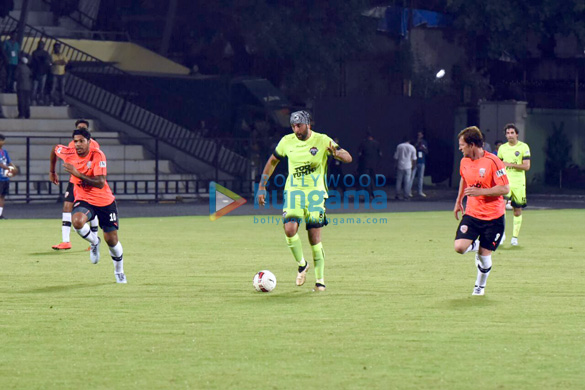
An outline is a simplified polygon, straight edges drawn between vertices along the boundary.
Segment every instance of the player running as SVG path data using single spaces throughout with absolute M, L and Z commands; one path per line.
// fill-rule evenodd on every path
M 312 131 L 310 123 L 310 114 L 306 111 L 298 111 L 291 114 L 290 121 L 293 133 L 283 137 L 266 163 L 258 189 L 257 199 L 261 207 L 265 205 L 266 185 L 275 168 L 283 158 L 288 157 L 288 176 L 284 192 L 283 222 L 287 243 L 298 265 L 298 272 L 295 284 L 299 286 L 304 285 L 309 264 L 304 258 L 301 241 L 297 233 L 301 220 L 305 221 L 314 261 L 316 282 L 314 291 L 325 291 L 324 272 L 324 264 L 325 256 L 321 240 L 321 228 L 328 223 L 325 213 L 325 200 L 328 196 L 326 183 L 327 159 L 330 156 L 345 163 L 350 163 L 353 159 L 348 152 L 341 148 L 327 135 Z
M 70 241 L 71 219 L 71 214 L 73 207 L 74 197 L 73 192 L 73 184 L 71 180 L 71 177 L 65 192 L 62 215 L 62 242 L 52 246 L 52 249 L 57 250 L 66 250 L 71 249 L 72 246 Z M 89 122 L 84 119 L 80 119 L 75 122 L 75 127 L 78 129 L 84 128 L 85 129 L 89 129 Z M 97 234 L 98 230 L 98 220 L 95 218 L 90 221 L 91 230 Z M 99 143 L 93 139 L 90 141 L 90 148 L 99 149 L 100 147 Z M 55 172 L 50 172 L 50 179 L 53 183 L 53 175 L 56 176 Z M 72 140 L 68 146 L 74 149 L 74 143 Z M 88 248 L 89 251 L 92 248 Z
M 59 183 L 58 175 L 54 175 L 57 156 L 64 161 L 63 168 L 72 175 L 71 180 L 74 186 L 74 195 L 75 201 L 72 212 L 72 224 L 79 235 L 90 243 L 90 259 L 93 264 L 97 264 L 100 258 L 100 245 L 101 241 L 96 232 L 92 231 L 85 223 L 97 216 L 105 240 L 109 247 L 109 252 L 113 260 L 116 283 L 127 283 L 123 268 L 123 249 L 118 237 L 117 231 L 119 227 L 118 212 L 115 199 L 106 180 L 107 172 L 106 155 L 100 150 L 90 148 L 91 135 L 87 129 L 76 129 L 73 133 L 74 148 L 62 145 L 56 145 L 51 152 L 50 161 L 50 179 L 55 184 Z
M 513 232 L 511 240 L 511 245 L 518 246 L 518 238 L 522 223 L 522 210 L 527 206 L 526 195 L 526 173 L 530 168 L 530 150 L 527 144 L 518 140 L 519 133 L 517 127 L 513 124 L 507 124 L 504 129 L 508 142 L 501 145 L 498 151 L 498 156 L 503 162 L 506 167 L 507 174 L 510 184 L 510 191 L 507 197 L 511 200 L 511 204 L 514 213 L 513 222 Z
M 486 282 L 492 267 L 491 253 L 497 249 L 505 227 L 505 213 L 503 196 L 509 192 L 509 185 L 504 164 L 494 155 L 483 150 L 483 137 L 481 132 L 476 126 L 466 128 L 458 134 L 459 149 L 463 155 L 460 166 L 461 177 L 459 190 L 454 209 L 455 218 L 459 221 L 459 212 L 463 213 L 456 235 L 454 246 L 455 251 L 461 254 L 476 250 L 478 251 L 475 258 L 478 270 L 475 286 L 471 295 L 484 295 Z M 467 197 L 467 203 L 465 209 L 463 205 L 463 197 Z M 479 248 L 475 241 L 479 236 Z

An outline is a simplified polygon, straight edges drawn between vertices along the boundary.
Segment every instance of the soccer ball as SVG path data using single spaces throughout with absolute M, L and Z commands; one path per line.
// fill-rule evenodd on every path
M 275 275 L 271 272 L 267 270 L 262 270 L 255 274 L 253 281 L 253 285 L 256 291 L 263 292 L 269 292 L 273 290 L 276 286 L 277 281 Z
M 6 176 L 9 177 L 13 177 L 18 173 L 18 169 L 16 167 L 12 166 L 10 166 L 8 170 L 6 172 Z

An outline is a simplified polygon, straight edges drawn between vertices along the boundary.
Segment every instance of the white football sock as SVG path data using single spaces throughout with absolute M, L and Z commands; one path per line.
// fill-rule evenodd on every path
M 464 254 L 469 252 L 472 251 L 477 251 L 479 246 L 479 241 L 476 240 L 475 239 L 465 251 Z
M 0 216 L 2 216 L 3 211 L 3 207 L 0 207 Z
M 99 241 L 98 235 L 94 232 L 92 232 L 87 224 L 85 224 L 80 230 L 76 229 L 77 232 L 81 237 L 89 242 L 94 245 L 97 245 Z
M 119 242 L 113 247 L 109 247 L 109 251 L 110 255 L 112 258 L 115 270 L 115 273 L 124 273 L 123 266 L 123 248 L 120 242 Z
M 475 285 L 482 287 L 485 287 L 488 277 L 492 267 L 492 263 L 491 254 L 487 256 L 476 255 L 476 262 L 478 269 L 477 277 Z
M 92 231 L 98 233 L 99 221 L 96 215 L 90 222 L 90 227 Z
M 71 221 L 71 213 L 62 212 L 62 242 L 70 242 Z

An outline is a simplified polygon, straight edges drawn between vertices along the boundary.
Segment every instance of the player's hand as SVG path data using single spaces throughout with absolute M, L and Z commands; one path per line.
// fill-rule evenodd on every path
M 473 187 L 475 186 L 471 186 L 464 189 L 464 195 L 467 196 L 481 196 L 483 193 L 481 188 Z
M 58 185 L 59 183 L 59 179 L 57 174 L 53 172 L 50 172 L 49 175 L 49 179 L 53 184 Z
M 333 158 L 336 158 L 338 150 L 334 147 L 333 146 L 331 142 L 330 141 L 329 147 L 328 145 L 327 149 Z
M 454 209 L 454 215 L 456 220 L 459 220 L 459 212 L 461 212 L 462 217 L 465 213 L 465 212 L 462 201 L 457 200 Z
M 261 206 L 265 206 L 266 202 L 265 200 L 266 190 L 258 190 L 257 197 L 257 203 Z
M 64 170 L 74 176 L 79 177 L 80 173 L 75 167 L 75 166 L 69 163 L 64 163 L 63 166 Z

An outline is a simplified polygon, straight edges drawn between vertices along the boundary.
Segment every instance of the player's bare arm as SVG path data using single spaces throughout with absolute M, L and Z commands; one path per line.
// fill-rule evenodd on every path
M 471 186 L 464 189 L 464 196 L 501 196 L 505 195 L 509 193 L 510 189 L 508 184 L 504 185 L 500 185 L 490 188 L 479 188 Z
M 280 160 L 273 155 L 271 155 L 266 164 L 263 170 L 258 188 L 257 200 L 259 205 L 264 206 L 265 204 L 265 196 L 266 186 L 269 179 L 274 171 Z
M 352 161 L 352 156 L 346 150 L 341 148 L 337 149 L 330 143 L 327 149 L 332 157 L 337 160 L 341 161 L 344 163 L 351 163 Z
M 52 183 L 56 185 L 60 184 L 59 183 L 59 179 L 55 169 L 56 168 L 57 156 L 55 152 L 56 145 L 52 148 L 50 158 L 50 163 L 49 178 Z
M 522 164 L 517 164 L 504 162 L 504 165 L 509 168 L 513 168 L 526 171 L 530 170 L 530 165 L 531 167 L 530 160 L 528 159 L 524 159 L 526 160 L 523 160 Z
M 459 211 L 463 215 L 465 212 L 463 205 L 464 190 L 467 185 L 464 179 L 462 178 L 461 178 L 457 197 L 454 208 L 454 213 L 456 220 L 459 220 Z
M 82 174 L 71 164 L 65 162 L 63 165 L 64 170 L 74 176 L 82 180 L 85 185 L 96 187 L 101 189 L 105 186 L 106 180 L 106 176 L 101 175 L 99 176 L 94 176 L 90 177 Z

